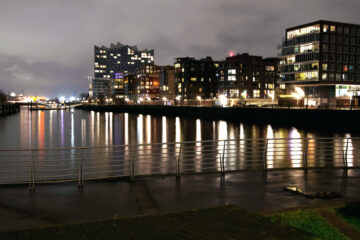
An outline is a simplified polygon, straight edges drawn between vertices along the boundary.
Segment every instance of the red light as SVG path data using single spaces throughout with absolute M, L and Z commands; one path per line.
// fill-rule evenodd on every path
M 236 54 L 235 53 L 234 51 L 230 51 L 229 54 L 230 57 L 232 57 Z

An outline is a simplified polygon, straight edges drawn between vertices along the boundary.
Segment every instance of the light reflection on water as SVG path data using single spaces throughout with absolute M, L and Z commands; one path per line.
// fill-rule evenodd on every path
M 246 163 L 246 158 L 259 159 L 261 164 L 264 157 L 263 153 L 253 151 L 253 147 L 260 147 L 261 143 L 257 139 L 267 139 L 265 159 L 268 168 L 276 167 L 276 163 L 283 167 L 302 167 L 305 155 L 309 165 L 325 165 L 324 159 L 329 152 L 334 155 L 334 162 L 341 164 L 341 156 L 345 159 L 349 167 L 354 166 L 354 162 L 359 151 L 348 133 L 322 136 L 321 134 L 314 132 L 306 132 L 293 128 L 276 128 L 270 125 L 251 125 L 220 121 L 193 119 L 173 118 L 158 116 L 112 113 L 87 112 L 82 110 L 42 111 L 29 111 L 23 107 L 20 113 L 0 119 L 0 148 L 54 148 L 71 147 L 138 144 L 163 143 L 158 149 L 144 146 L 138 147 L 148 155 L 155 151 L 164 156 L 169 156 L 175 161 L 179 155 L 179 150 L 170 150 L 166 148 L 168 142 L 197 141 L 193 145 L 193 149 L 196 153 L 193 161 L 196 163 L 196 171 L 200 171 L 202 166 L 202 150 L 216 149 L 219 155 L 225 154 L 227 170 L 243 169 L 255 163 Z M 326 150 L 323 144 L 318 144 L 314 139 L 310 139 L 306 147 L 303 140 L 299 139 L 305 137 L 337 137 L 334 141 L 328 144 Z M 205 140 L 221 140 L 215 145 L 198 142 Z M 220 170 L 220 164 L 218 160 L 213 166 Z M 285 149 L 286 155 L 279 153 L 278 149 Z M 280 140 L 276 138 L 292 138 L 288 141 Z M 130 159 L 126 151 L 123 159 Z M 158 162 L 159 166 L 164 166 L 165 162 Z M 235 140 L 230 142 L 224 140 Z M 240 144 L 230 144 L 236 142 Z

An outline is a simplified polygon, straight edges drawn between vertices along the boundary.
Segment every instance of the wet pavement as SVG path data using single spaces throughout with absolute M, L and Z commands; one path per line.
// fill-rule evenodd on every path
M 180 178 L 172 177 L 138 179 L 134 182 L 129 182 L 124 180 L 104 182 L 85 182 L 83 189 L 79 190 L 76 183 L 37 185 L 34 192 L 30 192 L 26 186 L 0 187 L 0 231 L 4 231 L 96 219 L 115 218 L 139 215 L 208 207 L 223 205 L 236 205 L 249 210 L 260 211 L 277 210 L 281 209 L 356 201 L 360 201 L 360 169 L 345 170 L 292 170 L 270 171 L 264 176 L 263 171 L 227 173 L 223 178 L 220 174 L 187 175 Z M 327 191 L 341 194 L 342 198 L 327 200 L 312 199 L 281 190 L 285 186 L 295 186 L 311 192 L 322 192 Z

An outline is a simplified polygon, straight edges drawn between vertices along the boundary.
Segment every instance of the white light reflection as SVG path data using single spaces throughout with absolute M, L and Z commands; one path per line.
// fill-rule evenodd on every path
M 101 113 L 97 112 L 96 116 L 97 128 L 96 126 L 97 130 L 96 128 L 97 132 L 96 137 L 97 141 L 98 141 L 102 140 L 100 138 L 100 114 Z
M 105 112 L 105 145 L 108 145 L 109 137 L 109 133 L 108 131 L 109 127 L 108 129 L 109 123 L 108 119 L 109 113 L 107 112 Z
M 267 163 L 267 167 L 270 168 L 274 168 L 274 133 L 272 128 L 271 125 L 268 125 L 267 128 L 267 160 L 266 158 Z
M 354 158 L 353 151 L 353 145 L 352 141 L 351 136 L 350 134 L 345 134 L 345 137 L 343 141 L 344 145 L 344 149 L 345 155 L 347 162 L 347 166 L 349 167 L 353 167 L 353 162 Z
M 71 116 L 71 147 L 74 147 L 75 145 L 75 134 L 74 130 L 75 132 L 74 127 L 74 114 L 69 115 Z
M 302 147 L 301 136 L 299 132 L 296 128 L 292 128 L 290 131 L 289 138 L 290 136 L 290 149 L 291 167 L 294 168 L 300 168 L 302 165 Z
M 95 145 L 94 141 L 95 127 L 95 113 L 96 112 L 92 111 L 90 113 L 90 123 L 89 123 L 91 128 L 90 133 L 90 145 Z
M 200 119 L 197 119 L 196 122 L 196 145 L 195 149 L 196 153 L 195 171 L 197 172 L 201 171 L 201 165 L 200 167 L 201 159 L 202 150 L 201 147 L 201 123 Z
M 176 117 L 175 122 L 175 142 L 179 143 L 181 140 L 181 133 L 180 118 L 178 117 Z M 180 152 L 180 148 L 181 146 L 180 144 L 176 144 L 176 146 L 175 146 L 177 150 L 176 151 L 176 156 L 179 156 Z
M 165 116 L 163 116 L 162 119 L 162 143 L 166 143 L 167 141 L 167 120 Z
M 244 128 L 243 124 L 240 124 L 239 139 L 240 139 L 239 144 L 239 161 L 240 169 L 244 169 L 245 167 L 245 139 Z
M 129 141 L 128 136 L 128 130 L 129 132 L 128 127 L 128 113 L 126 113 L 124 114 L 125 128 L 124 126 L 125 130 L 124 128 L 125 138 L 125 145 L 128 145 Z
M 176 117 L 175 126 L 175 138 L 176 142 L 180 142 L 181 140 L 181 133 L 180 122 L 180 118 L 178 117 Z
M 82 146 L 86 146 L 86 119 L 82 119 L 81 122 L 81 132 Z
M 140 114 L 139 115 L 137 118 L 137 133 L 138 143 L 141 144 L 143 143 L 143 116 L 144 115 Z
M 223 121 L 219 121 L 218 124 L 218 134 L 217 132 L 218 138 L 218 153 L 220 153 L 220 156 L 218 157 L 223 157 L 223 159 L 226 159 L 225 148 L 226 147 L 225 142 L 228 138 L 227 126 L 227 122 Z M 221 171 L 220 161 L 218 161 L 218 171 Z
M 64 144 L 64 110 L 61 110 L 61 120 L 60 118 L 61 124 L 61 130 L 60 134 L 61 138 L 61 145 L 63 148 Z
M 147 115 L 146 120 L 146 127 L 147 143 L 150 144 L 151 142 L 151 116 L 149 115 Z
M 108 145 L 112 145 L 113 141 L 113 112 L 110 112 L 109 115 L 109 130 L 108 128 L 109 134 L 109 140 Z

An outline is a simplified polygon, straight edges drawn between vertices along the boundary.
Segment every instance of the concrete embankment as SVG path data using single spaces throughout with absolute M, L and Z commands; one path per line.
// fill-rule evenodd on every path
M 360 130 L 360 110 L 307 109 L 263 108 L 241 107 L 206 107 L 184 106 L 170 106 L 148 105 L 83 105 L 76 108 L 90 111 L 109 112 L 123 112 L 139 114 L 147 114 L 173 117 L 180 116 L 178 117 L 196 118 L 212 120 L 225 120 L 242 122 L 246 123 L 267 124 L 290 126 L 299 126 L 317 128 L 326 128 L 348 130 Z
M 0 104 L 0 116 L 4 116 L 15 113 L 20 111 L 20 105 L 18 104 L 11 104 L 7 103 L 9 104 Z

